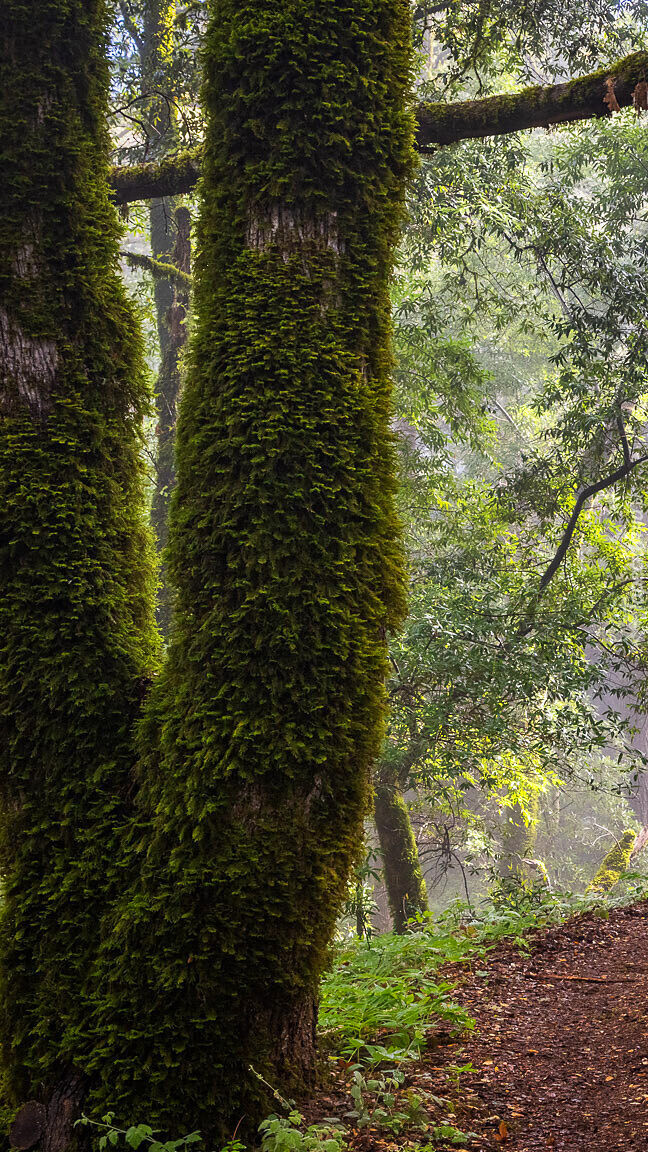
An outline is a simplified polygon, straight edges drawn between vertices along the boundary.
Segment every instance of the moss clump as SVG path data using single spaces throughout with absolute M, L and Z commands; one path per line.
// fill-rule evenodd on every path
M 402 796 L 395 787 L 380 781 L 375 787 L 374 814 L 383 862 L 385 881 L 395 932 L 403 932 L 408 921 L 428 910 L 427 891 L 421 870 L 417 847 L 408 811 Z
M 586 889 L 587 893 L 602 893 L 610 891 L 616 884 L 624 872 L 628 870 L 633 849 L 636 839 L 636 833 L 631 830 L 626 830 L 610 851 L 605 856 L 598 871 Z
M 152 555 L 146 523 L 140 455 L 140 421 L 148 400 L 138 333 L 117 273 L 118 225 L 107 192 L 105 12 L 100 0 L 41 0 L 35 5 L 3 0 L 0 43 L 0 130 L 3 158 L 0 168 L 0 762 L 1 834 L 3 886 L 0 925 L 0 1041 L 10 1099 L 47 1098 L 81 1056 L 88 1014 L 87 981 L 101 914 L 120 882 L 119 841 L 132 787 L 133 725 L 155 658 Z
M 103 961 L 109 986 L 103 1013 L 105 1096 L 128 1118 L 145 1115 L 174 1132 L 199 1127 L 207 1137 L 268 1106 L 249 1064 L 277 1085 L 313 1074 L 317 986 L 368 806 L 368 768 L 379 750 L 384 706 L 385 633 L 404 613 L 403 567 L 393 502 L 395 469 L 389 432 L 391 359 L 388 277 L 412 152 L 412 123 L 404 101 L 410 66 L 410 13 L 406 0 L 262 0 L 216 0 L 205 48 L 207 126 L 193 339 L 178 428 L 176 490 L 172 506 L 168 559 L 176 605 L 169 656 L 142 732 L 142 810 L 153 822 L 140 877 L 120 910 Z

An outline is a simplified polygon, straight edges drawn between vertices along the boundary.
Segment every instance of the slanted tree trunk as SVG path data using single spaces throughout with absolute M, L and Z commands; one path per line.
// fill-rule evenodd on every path
M 623 873 L 629 869 L 630 861 L 637 836 L 635 830 L 626 830 L 605 856 L 596 874 L 586 890 L 587 893 L 595 894 L 608 892 L 616 885 Z
M 57 1152 L 66 1145 L 84 1086 L 81 1058 L 90 1010 L 86 980 L 97 941 L 100 912 L 120 884 L 119 842 L 132 788 L 133 726 L 154 661 L 152 555 L 143 497 L 140 426 L 146 397 L 140 339 L 116 270 L 118 225 L 107 192 L 105 13 L 102 0 L 4 0 L 0 12 L 0 204 L 0 767 L 2 894 L 0 918 L 0 1039 L 5 1078 L 15 1104 L 32 1098 L 42 1110 L 42 1147 Z
M 250 1119 L 272 1104 L 249 1065 L 277 1086 L 313 1078 L 317 989 L 333 927 L 361 841 L 370 766 L 379 751 L 385 698 L 385 633 L 404 613 L 404 577 L 393 501 L 395 473 L 389 430 L 390 315 L 387 282 L 411 157 L 412 124 L 404 102 L 410 62 L 407 0 L 282 0 L 216 0 L 205 48 L 207 129 L 193 343 L 178 426 L 177 478 L 170 523 L 169 562 L 175 597 L 175 616 L 167 666 L 156 687 L 143 737 L 143 815 L 153 823 L 140 881 L 121 909 L 105 953 L 105 1092 L 126 1118 L 146 1117 L 178 1133 L 198 1126 L 209 1139 L 246 1113 Z
M 402 933 L 405 929 L 408 921 L 428 911 L 427 891 L 421 869 L 416 842 L 405 802 L 397 787 L 391 782 L 379 778 L 375 786 L 374 805 L 374 816 L 383 862 L 385 883 L 395 932 Z

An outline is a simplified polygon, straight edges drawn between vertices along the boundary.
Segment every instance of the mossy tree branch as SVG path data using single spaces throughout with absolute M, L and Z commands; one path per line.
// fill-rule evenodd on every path
M 194 148 L 165 157 L 161 162 L 151 162 L 138 165 L 112 168 L 111 181 L 114 202 L 120 207 L 132 202 L 188 194 L 195 188 L 200 175 L 202 155 L 202 148 Z
M 608 67 L 582 77 L 551 86 L 533 86 L 519 92 L 452 104 L 430 103 L 419 105 L 417 116 L 418 123 L 416 141 L 419 148 L 424 151 L 470 139 L 506 134 L 529 129 L 610 116 L 613 112 L 632 105 L 642 107 L 645 103 L 644 85 L 648 76 L 648 52 L 637 52 Z
M 169 262 L 158 260 L 147 254 L 135 253 L 123 251 L 119 254 L 131 268 L 140 268 L 149 272 L 154 279 L 169 280 L 185 290 L 190 289 L 192 284 L 192 276 Z
M 529 129 L 610 116 L 613 112 L 632 105 L 641 108 L 645 106 L 647 92 L 644 86 L 648 80 L 648 52 L 637 52 L 591 74 L 561 84 L 529 87 L 519 92 L 450 104 L 421 103 L 416 112 L 416 143 L 419 150 L 425 152 L 465 140 L 505 134 Z M 201 148 L 195 148 L 167 158 L 160 164 L 153 163 L 113 169 L 111 180 L 115 202 L 119 205 L 154 197 L 189 193 L 196 185 L 200 174 Z

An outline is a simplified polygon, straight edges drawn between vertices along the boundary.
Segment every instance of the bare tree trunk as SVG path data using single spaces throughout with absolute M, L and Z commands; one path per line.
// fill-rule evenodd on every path
M 505 815 L 502 826 L 502 844 L 499 862 L 499 876 L 502 886 L 516 888 L 523 884 L 530 874 L 530 870 L 528 862 L 533 855 L 537 836 L 537 827 L 539 803 L 538 797 L 534 797 L 530 804 L 530 812 L 528 816 L 524 813 L 520 804 L 515 804 L 505 809 Z
M 187 336 L 186 320 L 189 302 L 189 290 L 159 276 L 153 280 L 160 360 L 156 390 L 157 425 L 156 478 L 152 502 L 151 517 L 160 556 L 160 583 L 156 613 L 158 625 L 163 635 L 168 639 L 171 611 L 171 598 L 164 556 L 168 537 L 168 511 L 175 480 L 175 428 L 181 380 L 181 359 Z M 144 96 L 148 95 L 149 151 L 152 161 L 162 161 L 177 145 L 177 116 L 174 99 L 172 72 L 176 6 L 175 0 L 145 0 L 140 45 L 141 88 Z M 175 197 L 156 197 L 149 203 L 149 229 L 151 253 L 154 260 L 172 263 L 189 275 L 191 263 L 190 214 Z
M 152 500 L 151 519 L 162 560 L 160 573 L 161 581 L 158 597 L 157 618 L 161 632 L 167 638 L 169 634 L 172 601 L 164 557 L 168 539 L 168 523 L 170 502 L 175 482 L 175 443 L 177 410 L 180 393 L 182 356 L 187 340 L 187 318 L 189 306 L 189 289 L 174 282 L 171 305 L 166 316 L 164 343 L 160 345 L 163 349 L 156 389 L 157 427 L 156 481 Z M 188 276 L 191 271 L 191 218 L 188 209 L 179 206 L 175 212 L 175 245 L 171 258 L 173 265 Z

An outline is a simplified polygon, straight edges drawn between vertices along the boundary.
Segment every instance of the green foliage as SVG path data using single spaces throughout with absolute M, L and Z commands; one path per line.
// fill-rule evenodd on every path
M 354 1066 L 350 1093 L 355 1108 L 345 1115 L 358 1128 L 369 1127 L 397 1135 L 406 1130 L 419 1129 L 428 1130 L 428 1116 L 423 1105 L 422 1097 L 412 1090 L 402 1092 L 406 1074 L 399 1067 L 389 1070 L 373 1071 L 367 1075 L 364 1064 Z
M 402 463 L 412 583 L 411 611 L 404 632 L 392 644 L 389 733 L 380 768 L 418 790 L 419 835 L 425 847 L 429 899 L 458 849 L 461 861 L 488 867 L 488 841 L 499 840 L 500 806 L 528 802 L 560 782 L 597 780 L 603 755 L 619 756 L 619 769 L 606 771 L 603 788 L 621 790 L 625 771 L 640 765 L 631 730 L 642 688 L 634 668 L 642 667 L 646 604 L 643 583 L 645 463 L 617 485 L 586 501 L 566 552 L 548 584 L 542 584 L 584 486 L 617 470 L 627 448 L 637 461 L 646 453 L 643 435 L 648 357 L 645 278 L 643 272 L 646 138 L 636 120 L 623 116 L 606 125 L 586 125 L 553 135 L 469 143 L 426 160 L 419 170 L 399 270 L 396 300 L 398 323 L 398 412 L 406 426 Z M 586 854 L 575 873 L 561 870 L 563 883 L 581 879 Z M 439 846 L 433 872 L 428 861 Z
M 485 901 L 478 911 L 459 901 L 439 917 L 425 916 L 417 931 L 403 936 L 389 932 L 366 942 L 355 941 L 339 946 L 333 965 L 322 982 L 319 1022 L 328 1050 L 358 1064 L 358 1069 L 368 1082 L 380 1066 L 399 1066 L 419 1057 L 428 1034 L 443 1025 L 459 1033 L 473 1025 L 468 1015 L 452 999 L 452 985 L 434 975 L 446 964 L 473 965 L 486 957 L 490 948 L 503 939 L 512 939 L 521 949 L 528 949 L 530 934 L 546 925 L 555 924 L 594 907 L 616 907 L 642 898 L 645 891 L 645 878 L 615 897 L 598 894 L 579 896 L 568 893 L 550 894 L 546 888 L 521 889 L 507 901 Z
M 609 891 L 616 885 L 620 878 L 629 868 L 632 851 L 638 834 L 633 830 L 624 831 L 622 836 L 605 856 L 597 873 L 588 887 L 587 892 L 594 893 L 604 893 Z
M 9 0 L 3 6 L 0 52 L 0 136 L 2 140 L 0 246 L 0 775 L 3 896 L 0 917 L 0 1037 L 10 1099 L 15 1102 L 48 1092 L 84 1060 L 90 1011 L 87 980 L 104 908 L 122 883 L 119 840 L 130 811 L 134 757 L 133 728 L 157 655 L 152 621 L 153 565 L 144 509 L 140 429 L 149 401 L 137 327 L 116 270 L 118 223 L 107 192 L 105 9 L 102 0 L 45 0 L 36 7 Z
M 411 168 L 411 119 L 404 102 L 410 67 L 410 12 L 405 0 L 354 0 L 348 5 L 217 0 L 205 47 L 207 125 L 193 343 L 178 429 L 177 474 L 168 557 L 177 605 L 169 655 L 142 729 L 142 820 L 140 877 L 119 907 L 100 967 L 108 994 L 97 1010 L 104 1041 L 95 1058 L 106 1076 L 101 1097 L 126 1115 L 142 1113 L 175 1130 L 197 1122 L 209 1138 L 242 1113 L 259 1116 L 264 1089 L 248 1070 L 252 1059 L 263 1075 L 280 1084 L 312 1071 L 315 995 L 368 803 L 368 768 L 379 748 L 384 709 L 385 633 L 404 613 L 403 566 L 394 501 L 394 464 L 388 428 L 391 356 L 387 280 L 402 211 L 403 184 Z
M 416 1152 L 434 1152 L 438 1148 L 440 1144 L 462 1145 L 479 1138 L 475 1132 L 465 1132 L 450 1124 L 443 1124 L 431 1128 L 429 1134 L 433 1142 L 416 1146 Z
M 449 91 L 456 95 L 467 87 L 481 94 L 493 89 L 500 92 L 509 76 L 536 81 L 539 75 L 564 79 L 602 65 L 622 54 L 645 44 L 646 0 L 632 0 L 619 4 L 611 0 L 595 0 L 584 5 L 576 0 L 503 0 L 495 6 L 487 0 L 468 0 L 464 3 L 440 5 L 434 0 L 416 0 L 414 11 L 418 43 L 424 29 L 428 31 L 429 82 L 446 99 Z
M 345 1130 L 334 1124 L 321 1123 L 309 1125 L 302 1132 L 303 1116 L 293 1109 L 286 1118 L 272 1115 L 260 1124 L 259 1129 L 262 1139 L 261 1146 L 262 1152 L 341 1152 L 346 1146 Z
M 114 1113 L 108 1112 L 98 1122 L 84 1115 L 76 1122 L 74 1126 L 91 1127 L 103 1132 L 96 1144 L 100 1152 L 105 1152 L 106 1149 L 124 1147 L 136 1150 L 143 1145 L 147 1146 L 150 1152 L 178 1152 L 201 1142 L 201 1134 L 196 1131 L 174 1140 L 161 1141 L 156 1138 L 158 1134 L 146 1123 L 135 1124 L 126 1129 L 113 1125 Z
M 435 982 L 433 972 L 446 962 L 457 962 L 480 952 L 481 946 L 467 936 L 441 930 L 426 919 L 421 930 L 407 935 L 385 934 L 366 944 L 353 943 L 342 948 L 322 984 L 319 1019 L 329 1047 L 355 1061 L 361 1055 L 374 1063 L 400 1061 L 414 1058 L 423 1046 L 427 1033 L 441 1021 L 448 1021 L 452 1027 L 461 1028 L 468 1024 L 468 1017 L 449 997 L 451 986 L 444 980 Z

